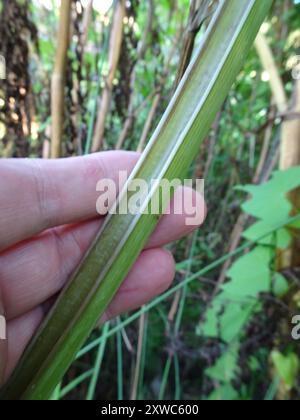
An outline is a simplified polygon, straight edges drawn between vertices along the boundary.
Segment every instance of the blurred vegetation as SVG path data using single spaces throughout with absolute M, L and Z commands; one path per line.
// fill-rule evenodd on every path
M 291 339 L 292 317 L 300 311 L 299 264 L 281 268 L 277 263 L 278 253 L 289 247 L 299 223 L 288 223 L 290 217 L 299 212 L 288 200 L 287 193 L 300 186 L 299 167 L 271 174 L 278 169 L 282 122 L 289 116 L 279 114 L 272 97 L 268 76 L 254 47 L 242 71 L 230 92 L 190 172 L 193 177 L 205 177 L 208 217 L 204 226 L 194 234 L 171 247 L 178 264 L 175 284 L 184 286 L 152 303 L 141 320 L 128 314 L 95 331 L 89 341 L 88 347 L 74 364 L 53 398 L 83 399 L 143 398 L 257 400 L 283 399 L 296 400 L 300 398 L 299 342 Z M 152 108 L 153 114 L 147 139 L 158 123 L 172 96 L 184 45 L 190 5 L 189 0 L 126 1 L 122 44 L 106 119 L 103 149 L 115 149 L 127 121 L 128 128 L 121 148 L 136 151 Z M 57 0 L 1 0 L 0 51 L 6 58 L 7 79 L 0 82 L 0 157 L 48 157 L 51 138 L 51 78 L 55 59 L 60 8 Z M 62 147 L 62 156 L 80 155 L 90 151 L 99 103 L 108 71 L 109 39 L 115 6 L 112 2 L 95 0 L 85 36 L 87 1 L 73 0 L 71 14 L 71 38 L 67 58 Z M 300 5 L 290 0 L 275 0 L 272 12 L 262 28 L 272 50 L 287 96 L 291 99 L 296 81 L 292 77 L 293 58 L 300 55 Z M 195 31 L 195 49 L 201 43 L 214 8 L 212 5 Z M 233 255 L 229 255 L 231 240 L 237 220 L 242 220 L 241 235 Z M 258 174 L 257 172 L 266 136 L 270 136 L 267 151 Z M 258 242 L 254 247 L 250 244 L 239 249 L 245 240 Z

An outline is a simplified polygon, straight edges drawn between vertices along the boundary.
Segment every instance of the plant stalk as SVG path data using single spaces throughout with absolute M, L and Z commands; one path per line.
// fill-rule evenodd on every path
M 62 147 L 63 125 L 64 121 L 65 93 L 65 84 L 67 60 L 67 56 L 70 40 L 70 28 L 72 0 L 65 0 L 61 2 L 60 15 L 60 19 L 58 35 L 58 44 L 55 61 L 54 69 L 51 81 L 51 110 L 52 116 L 51 139 L 51 158 L 57 158 L 61 157 Z

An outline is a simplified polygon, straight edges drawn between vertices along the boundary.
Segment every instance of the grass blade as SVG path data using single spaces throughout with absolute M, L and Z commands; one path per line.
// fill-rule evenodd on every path
M 120 330 L 116 332 L 117 350 L 117 357 L 118 385 L 118 401 L 122 401 L 124 399 L 123 396 L 123 354 L 122 341 L 122 337 L 121 330 Z M 117 320 L 117 325 L 120 325 L 121 322 L 119 316 Z
M 109 321 L 104 325 L 103 330 L 102 337 L 104 337 L 99 346 L 96 359 L 94 366 L 94 370 L 92 375 L 87 394 L 86 399 L 90 401 L 94 399 L 95 392 L 101 369 L 102 364 L 105 350 L 107 342 L 107 335 L 109 331 L 110 325 Z
M 61 390 L 60 395 L 60 400 L 72 391 L 78 386 L 93 375 L 94 369 L 91 369 L 78 376 Z

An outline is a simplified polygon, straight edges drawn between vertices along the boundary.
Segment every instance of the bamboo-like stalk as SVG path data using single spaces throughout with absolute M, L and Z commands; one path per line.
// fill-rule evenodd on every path
M 138 141 L 137 151 L 141 153 L 144 149 L 154 120 L 159 106 L 162 98 L 163 90 L 169 71 L 169 67 L 177 47 L 177 41 L 171 46 L 168 57 L 157 88 L 152 102 L 151 107 L 149 112 L 145 123 L 143 129 L 139 142 Z
M 290 106 L 284 89 L 284 85 L 279 73 L 272 51 L 265 36 L 260 31 L 255 42 L 256 48 L 264 68 L 268 73 L 270 86 L 278 110 L 283 117 L 280 146 L 280 162 L 279 166 L 281 170 L 286 170 L 292 167 L 300 164 L 300 116 L 298 115 L 300 112 L 300 81 L 296 81 L 292 103 Z M 292 266 L 294 262 L 298 262 L 300 247 L 295 240 L 289 248 L 289 249 L 279 255 L 278 262 L 278 269 L 288 268 Z M 295 209 L 299 208 L 300 202 L 300 189 L 290 195 L 290 199 Z
M 52 73 L 51 88 L 51 107 L 52 121 L 51 144 L 51 158 L 57 158 L 61 156 L 64 115 L 64 105 L 65 77 L 67 61 L 67 55 L 70 39 L 70 28 L 71 10 L 72 0 L 63 0 L 61 3 L 59 28 L 57 37 L 58 43 L 53 74 Z
M 300 80 L 296 80 L 291 105 L 288 111 L 288 114 L 282 126 L 282 139 L 280 147 L 280 168 L 283 170 L 296 166 L 300 164 Z M 280 268 L 288 268 L 299 265 L 300 261 L 300 249 L 299 230 L 295 231 L 294 232 L 292 244 L 288 250 L 280 255 L 280 260 L 279 262 Z M 299 210 L 300 206 L 300 189 L 298 188 L 289 195 L 289 199 L 293 205 L 293 214 Z
M 275 101 L 277 107 L 280 113 L 286 113 L 288 106 L 288 101 L 287 96 L 285 92 L 284 86 L 277 67 L 275 61 L 274 57 L 265 35 L 260 31 L 257 36 L 255 42 L 255 46 L 260 59 L 265 71 L 269 74 L 270 79 L 269 81 L 270 85 Z
M 84 11 L 82 23 L 81 38 L 80 42 L 82 46 L 83 50 L 83 54 L 85 49 L 88 38 L 88 36 L 90 25 L 92 19 L 93 3 L 94 0 L 88 0 L 88 2 Z
M 135 115 L 134 110 L 134 101 L 136 94 L 135 87 L 136 81 L 136 77 L 137 65 L 144 57 L 147 50 L 149 33 L 151 32 L 153 22 L 154 10 L 154 5 L 153 0 L 149 0 L 147 20 L 143 31 L 143 35 L 138 46 L 136 61 L 136 64 L 133 69 L 130 79 L 130 89 L 131 91 L 126 119 L 116 145 L 116 149 L 122 149 L 124 143 L 132 126 Z
M 162 92 L 158 91 L 155 95 L 154 99 L 147 117 L 146 121 L 144 125 L 142 134 L 138 144 L 137 151 L 141 153 L 144 149 L 149 133 L 151 129 L 152 125 L 154 119 L 159 105 L 162 97 Z
M 257 165 L 255 174 L 253 180 L 254 185 L 255 184 L 259 184 L 263 171 L 268 155 L 270 147 L 273 132 L 274 124 L 274 120 L 276 115 L 275 113 L 275 109 L 272 102 L 271 106 L 271 110 L 269 114 L 270 123 L 268 125 L 264 134 L 264 138 L 262 147 L 259 160 Z
M 280 163 L 280 168 L 284 170 L 300 164 L 300 80 L 296 80 L 294 90 L 292 101 L 290 107 L 288 108 L 288 112 L 283 123 L 282 132 L 281 152 Z
M 97 64 L 97 69 L 99 76 L 98 78 L 95 92 L 93 96 L 93 103 L 91 115 L 89 119 L 88 126 L 87 137 L 85 147 L 84 154 L 89 154 L 91 150 L 95 123 L 97 116 L 97 103 L 98 97 L 101 91 L 102 72 L 104 64 L 106 54 L 108 49 L 109 39 L 108 30 L 104 30 L 104 23 L 99 31 L 99 32 L 103 32 L 103 44 L 99 60 Z
M 106 118 L 109 111 L 112 90 L 115 77 L 120 56 L 123 34 L 123 20 L 125 16 L 125 0 L 116 0 L 116 8 L 114 14 L 109 46 L 109 69 L 107 77 L 105 79 L 105 86 L 102 93 L 100 107 L 95 128 L 92 146 L 92 152 L 96 152 L 101 149 L 103 142 Z
M 74 127 L 78 127 L 75 134 L 74 138 L 72 139 L 76 149 L 78 155 L 82 155 L 83 153 L 81 134 L 81 130 L 80 128 L 81 124 L 82 104 L 79 102 L 81 101 L 80 94 L 81 89 L 80 86 L 80 79 L 79 75 L 73 80 L 73 85 L 71 94 L 72 96 L 73 107 L 73 111 L 71 115 L 72 122 Z M 81 67 L 83 66 L 84 58 L 87 44 L 90 25 L 92 19 L 93 5 L 93 0 L 89 0 L 84 10 L 82 19 L 82 23 L 80 29 L 79 39 L 77 47 L 77 59 L 79 67 L 80 67 L 79 74 L 82 73 Z
M 140 376 L 140 369 L 142 357 L 142 353 L 144 341 L 144 335 L 145 321 L 147 314 L 143 313 L 140 318 L 139 321 L 139 327 L 138 340 L 137 353 L 135 369 L 134 374 L 133 384 L 132 386 L 130 399 L 132 400 L 136 400 Z
M 265 36 L 262 32 L 259 32 L 255 43 L 258 54 L 265 70 L 269 75 L 269 82 L 278 110 L 283 117 L 281 142 L 280 169 L 283 170 L 288 169 L 299 164 L 300 162 L 300 141 L 298 137 L 298 124 L 299 124 L 297 115 L 300 105 L 299 106 L 300 100 L 297 99 L 299 95 L 299 89 L 298 82 L 296 82 L 293 103 L 289 107 L 287 96 L 285 92 L 284 85 L 275 62 L 271 49 Z M 291 114 L 290 117 L 287 113 Z
M 152 198 L 160 196 L 158 184 L 153 189 L 153 180 L 171 180 L 184 177 L 198 152 L 200 144 L 207 134 L 213 121 L 240 69 L 253 42 L 259 28 L 271 6 L 273 0 L 222 0 L 210 25 L 207 34 L 179 86 L 169 106 L 138 164 L 119 197 L 116 206 L 116 214 L 109 215 L 87 254 L 61 294 L 47 318 L 25 352 L 10 380 L 1 393 L 2 399 L 44 399 L 49 397 L 92 330 L 98 319 L 105 311 L 158 223 L 159 217 L 149 211 L 145 214 L 144 210 L 148 209 Z M 146 181 L 150 189 L 138 213 L 117 214 L 126 205 L 135 193 L 130 192 L 132 181 L 137 178 Z M 162 196 L 162 210 L 167 204 L 168 196 Z
M 45 159 L 49 159 L 51 156 L 51 142 L 47 139 L 45 139 L 43 143 L 42 158 Z

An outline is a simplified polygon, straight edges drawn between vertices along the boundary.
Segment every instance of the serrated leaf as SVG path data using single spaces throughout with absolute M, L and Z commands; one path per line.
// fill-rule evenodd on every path
M 223 287 L 223 291 L 228 295 L 243 298 L 257 298 L 259 293 L 270 291 L 271 281 L 270 269 L 269 267 L 272 257 L 271 251 L 267 247 L 258 246 L 252 251 L 238 259 L 236 262 L 228 272 L 228 276 L 232 279 Z
M 300 166 L 296 166 L 285 171 L 278 171 L 274 173 L 270 181 L 264 184 L 258 186 L 254 185 L 250 185 L 238 187 L 238 189 L 249 193 L 252 197 L 242 207 L 245 212 L 261 220 L 269 220 L 269 225 L 277 224 L 286 219 L 286 218 L 290 213 L 292 207 L 287 197 L 288 193 L 300 186 Z

